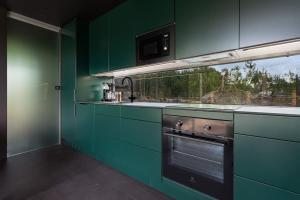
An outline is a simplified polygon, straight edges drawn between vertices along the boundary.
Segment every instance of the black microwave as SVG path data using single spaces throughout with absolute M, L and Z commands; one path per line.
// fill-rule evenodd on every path
M 175 49 L 174 26 L 173 24 L 162 28 L 156 31 L 150 32 L 136 37 L 136 57 L 137 65 L 143 65 L 169 61 L 175 59 Z

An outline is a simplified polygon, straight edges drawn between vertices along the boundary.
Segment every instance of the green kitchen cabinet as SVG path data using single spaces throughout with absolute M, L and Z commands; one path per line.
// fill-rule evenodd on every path
M 94 141 L 95 145 L 95 157 L 108 165 L 109 165 L 117 169 L 120 169 L 120 147 L 121 143 L 119 139 L 120 131 L 120 117 L 116 116 L 112 116 L 100 114 L 96 114 L 95 117 L 95 127 L 94 131 L 95 139 Z M 111 108 L 115 108 L 114 106 L 110 106 Z M 99 107 L 97 104 L 96 108 Z
M 163 178 L 161 183 L 160 190 L 161 191 L 167 194 L 171 197 L 177 200 L 213 200 L 215 199 L 211 197 L 185 186 L 173 181 L 166 178 Z
M 300 170 L 300 143 L 264 138 L 235 134 L 234 143 L 234 159 L 235 163 L 234 172 L 236 175 L 269 185 L 300 194 Z
M 109 71 L 117 70 L 122 68 L 131 67 L 136 65 L 136 57 L 135 32 L 134 18 L 139 17 L 134 15 L 135 11 L 134 6 L 134 1 L 130 0 L 121 4 L 109 12 L 109 33 L 110 37 L 109 50 Z
M 74 95 L 76 76 L 76 33 L 76 21 L 74 20 L 62 28 L 61 41 L 61 132 L 62 138 L 66 143 L 70 145 L 74 142 L 75 128 L 75 108 Z
M 154 151 L 161 152 L 161 139 L 162 135 L 161 130 L 161 123 L 157 123 L 141 121 L 122 118 L 121 123 L 121 130 L 120 139 L 129 143 L 149 149 Z
M 285 40 L 299 38 L 300 36 L 300 28 L 299 24 L 300 12 L 300 0 L 240 0 L 240 46 L 245 47 Z
M 92 104 L 76 104 L 76 121 L 75 142 L 75 147 L 79 150 L 90 155 L 94 155 L 94 114 L 95 106 Z
M 133 106 L 122 106 L 121 109 L 121 116 L 122 118 L 133 119 L 137 120 L 144 121 L 152 122 L 161 123 L 162 119 L 161 120 L 162 114 L 162 112 L 160 108 L 143 107 Z
M 173 0 L 163 0 L 165 1 L 157 0 L 151 0 L 153 1 L 145 0 L 131 0 L 134 1 L 135 9 L 135 15 L 137 16 L 135 19 L 135 31 L 136 35 L 138 35 L 155 30 L 167 25 L 174 23 L 174 7 L 175 1 Z
M 96 105 L 95 108 L 95 113 L 98 115 L 103 115 L 116 117 L 120 117 L 120 112 L 121 106 L 117 105 Z
M 90 65 L 90 74 L 95 74 L 99 73 L 106 72 L 109 70 L 109 39 L 108 14 L 104 14 L 96 19 L 90 23 L 90 59 L 89 57 Z
M 195 0 L 176 0 L 175 2 L 176 38 L 176 58 L 181 59 L 218 52 L 220 52 L 239 48 L 239 0 L 201 0 L 203 1 Z
M 122 142 L 121 147 L 120 157 L 121 161 L 121 171 L 134 178 L 148 185 L 158 185 L 160 181 L 161 177 L 160 165 L 161 161 L 161 153 L 149 150 L 126 142 Z
M 300 117 L 294 116 L 282 116 L 254 114 L 244 114 L 235 114 L 235 132 L 247 135 L 269 138 L 299 142 L 300 142 L 300 136 L 299 132 L 300 128 Z
M 268 185 L 238 176 L 235 176 L 234 181 L 235 188 L 234 191 L 234 199 L 237 200 L 290 200 L 298 200 L 300 199 L 300 195 L 281 189 L 280 188 Z

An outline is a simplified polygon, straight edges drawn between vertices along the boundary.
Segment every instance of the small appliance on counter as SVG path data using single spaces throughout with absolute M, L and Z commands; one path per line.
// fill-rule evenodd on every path
M 102 101 L 106 101 L 111 102 L 116 100 L 116 98 L 115 85 L 112 83 L 102 83 L 106 86 L 103 87 L 103 97 Z

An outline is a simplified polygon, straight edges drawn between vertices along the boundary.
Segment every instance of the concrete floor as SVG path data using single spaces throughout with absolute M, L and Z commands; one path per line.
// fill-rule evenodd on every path
M 57 146 L 28 153 L 10 158 L 5 162 L 0 163 L 0 200 L 22 200 L 26 199 L 31 200 L 167 200 L 171 198 L 143 184 L 136 181 L 129 177 L 114 170 L 87 156 L 77 152 L 66 146 Z

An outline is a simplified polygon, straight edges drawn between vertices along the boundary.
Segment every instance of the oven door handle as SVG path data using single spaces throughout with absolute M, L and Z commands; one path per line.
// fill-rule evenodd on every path
M 224 147 L 225 144 L 224 143 L 214 142 L 208 140 L 202 139 L 197 139 L 184 136 L 177 135 L 175 134 L 163 133 L 164 135 L 178 138 L 189 140 L 199 142 L 210 144 L 219 146 Z

